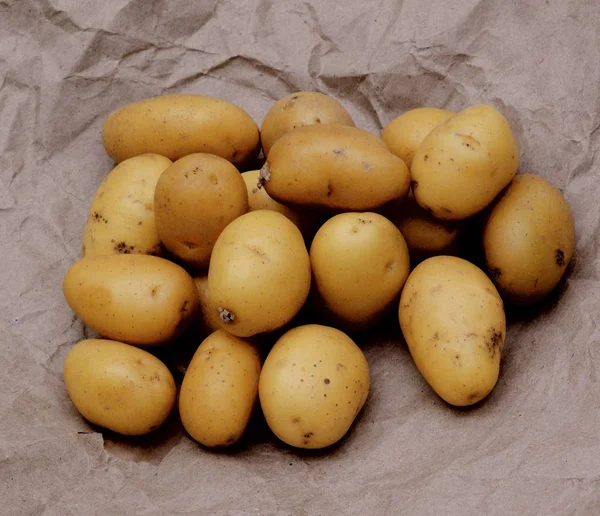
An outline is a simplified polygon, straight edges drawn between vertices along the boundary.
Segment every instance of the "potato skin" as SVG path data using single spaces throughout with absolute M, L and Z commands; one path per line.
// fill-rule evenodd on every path
M 380 214 L 368 213 L 345 213 L 337 215 L 327 221 L 317 232 L 310 248 L 310 254 L 314 285 L 317 294 L 323 303 L 326 313 L 332 315 L 336 325 L 349 329 L 365 329 L 374 325 L 397 298 L 408 276 L 410 269 L 409 252 L 405 241 L 399 230 L 387 219 Z
M 106 255 L 83 258 L 71 266 L 63 280 L 63 292 L 66 300 L 73 312 L 87 325 L 91 327 L 104 337 L 140 346 L 152 346 L 162 344 L 178 336 L 187 326 L 197 312 L 199 304 L 197 291 L 193 280 L 183 268 L 163 258 L 145 255 Z
M 160 255 L 163 250 L 156 228 L 154 216 L 154 194 L 157 181 L 164 170 L 173 163 L 168 158 L 155 154 L 146 154 L 123 161 L 109 173 L 96 192 L 91 204 L 83 236 L 83 256 L 91 256 L 109 254 L 124 254 L 135 253 Z
M 194 277 L 194 282 L 197 288 L 200 305 L 199 316 L 197 319 L 198 325 L 198 330 L 203 334 L 208 335 L 221 328 L 221 321 L 219 315 L 218 309 L 214 304 L 210 295 L 208 284 L 208 275 L 203 275 Z
M 176 384 L 169 370 L 160 360 L 144 350 L 119 342 L 100 339 L 89 339 L 80 342 L 73 347 L 65 359 L 63 374 L 68 395 L 76 408 L 84 418 L 92 423 L 124 435 L 140 435 L 148 433 L 162 425 L 172 411 L 176 397 Z
M 487 219 L 483 234 L 483 243 L 488 273 L 506 299 L 516 304 L 525 305 L 539 301 L 554 289 L 563 276 L 574 253 L 575 243 L 574 222 L 568 204 L 559 190 L 541 177 L 533 174 L 516 175 L 516 177 L 493 206 Z
M 429 107 L 422 107 L 410 110 L 395 118 L 382 130 L 381 137 L 388 147 L 391 152 L 403 160 L 410 170 L 415 153 L 427 135 L 436 127 L 456 114 L 447 110 Z
M 407 195 L 410 181 L 408 169 L 402 160 L 390 152 L 380 138 L 362 130 L 337 124 L 319 124 L 296 129 L 282 136 L 274 145 L 260 174 L 265 180 L 265 187 L 270 196 L 279 202 L 328 210 L 361 211 L 373 210 L 394 199 L 401 199 Z
M 229 102 L 214 97 L 199 95 L 166 95 L 143 100 L 123 106 L 110 114 L 104 124 L 102 137 L 106 152 L 118 163 L 126 159 L 146 153 L 155 153 L 165 156 L 174 161 L 193 153 L 205 153 L 214 154 L 228 160 L 237 166 L 243 166 L 255 159 L 260 147 L 258 126 L 244 110 Z
M 412 190 L 419 205 L 433 214 L 436 218 L 446 220 L 461 220 L 476 214 L 485 208 L 515 176 L 518 167 L 519 149 L 508 122 L 500 112 L 488 105 L 477 105 L 467 108 L 438 126 L 429 133 L 419 147 L 414 157 L 411 168 Z
M 506 333 L 506 324 L 502 301 L 496 289 L 484 272 L 466 260 L 448 256 L 436 256 L 423 261 L 410 274 L 402 292 L 399 309 L 399 319 L 402 331 L 415 364 L 422 375 L 437 394 L 448 403 L 458 406 L 466 406 L 476 403 L 486 397 L 494 387 L 498 378 L 502 350 Z
M 258 384 L 261 367 L 259 352 L 251 344 L 222 330 L 217 330 L 202 342 L 194 355 L 184 376 L 179 399 L 179 410 L 182 422 L 186 430 L 195 440 L 208 447 L 223 447 L 232 445 L 240 439 L 247 426 L 258 398 Z
M 248 210 L 248 201 L 245 183 L 236 168 L 226 160 L 215 155 L 198 153 L 185 156 L 166 169 L 158 180 L 155 193 L 155 215 L 157 231 L 165 247 L 187 264 L 198 269 L 207 269 L 212 251 L 217 238 L 225 226 Z
M 209 288 L 214 303 L 221 315 L 222 327 L 236 336 L 247 337 L 279 328 L 291 320 L 302 307 L 310 289 L 311 273 L 309 257 L 301 234 L 297 227 L 282 214 L 268 210 L 258 210 L 242 215 L 226 227 L 217 240 L 212 254 L 208 275 Z
M 317 92 L 309 92 L 305 91 L 293 93 L 284 97 L 275 103 L 267 113 L 261 127 L 261 139 L 264 156 L 268 156 L 272 146 L 280 137 L 296 128 L 316 124 L 322 124 L 337 123 L 353 127 L 355 125 L 350 115 L 336 99 L 327 95 Z
M 279 439 L 294 447 L 310 449 L 324 448 L 338 442 L 347 432 L 367 400 L 370 386 L 369 367 L 363 352 L 346 334 L 332 327 L 311 324 L 294 328 L 283 335 L 274 346 L 265 360 L 259 382 L 259 394 L 261 406 L 269 427 Z

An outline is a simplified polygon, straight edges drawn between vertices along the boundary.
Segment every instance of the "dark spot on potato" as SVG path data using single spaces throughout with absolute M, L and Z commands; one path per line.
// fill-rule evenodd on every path
M 158 291 L 160 287 L 158 284 L 157 286 L 153 287 L 151 291 L 151 296 L 154 297 L 155 297 L 158 292 Z
M 330 379 L 326 378 L 324 379 L 324 383 L 328 385 L 329 383 L 330 385 Z
M 306 439 L 310 439 L 314 434 L 313 432 L 308 432 L 304 434 L 304 438 Z
M 297 100 L 299 97 L 299 95 L 295 95 L 291 97 L 293 101 L 294 100 Z
M 158 428 L 159 425 L 153 425 L 150 427 L 150 431 L 152 431 Z
M 440 292 L 442 288 L 442 286 L 441 284 L 437 284 L 437 285 L 433 287 L 430 289 L 430 293 L 433 294 Z
M 468 401 L 473 401 L 479 398 L 480 396 L 481 395 L 477 392 L 472 392 L 468 397 Z
M 439 333 L 436 331 L 433 336 L 434 341 L 435 340 L 439 340 Z
M 151 202 L 146 202 L 144 206 L 146 211 L 153 211 L 153 203 Z
M 488 352 L 493 359 L 497 351 L 501 345 L 503 340 L 503 336 L 502 332 L 497 331 L 492 327 L 490 330 L 490 337 L 486 341 L 486 345 Z
M 113 248 L 117 253 L 124 254 L 128 254 L 132 253 L 135 249 L 135 247 L 133 246 L 127 245 L 126 242 L 122 241 L 117 243 L 116 243 Z
M 365 172 L 369 172 L 375 167 L 371 164 L 363 161 L 362 164 L 363 168 Z
M 385 271 L 391 271 L 396 268 L 397 262 L 396 260 L 392 260 L 388 262 L 387 262 L 385 266 Z
M 336 368 L 337 371 L 339 371 L 343 369 L 346 369 L 346 366 L 345 365 L 341 363 L 337 363 Z
M 256 187 L 252 189 L 251 192 L 252 194 L 256 194 L 258 192 L 258 188 Z
M 444 206 L 443 205 L 440 209 L 444 212 L 450 214 L 452 214 L 452 210 L 451 210 L 448 208 Z
M 321 119 L 318 117 L 315 118 L 315 123 L 319 124 L 321 123 Z
M 372 223 L 372 221 L 367 219 L 364 219 L 359 217 L 358 220 L 358 222 L 364 224 L 368 224 Z
M 333 190 L 333 186 L 330 181 L 329 183 L 328 181 L 327 190 L 327 197 L 329 197 L 332 195 L 334 188 Z
M 562 249 L 557 249 L 555 253 L 555 258 L 556 264 L 560 267 L 564 266 L 565 264 L 565 258 L 564 253 Z
M 255 254 L 261 258 L 266 260 L 269 261 L 267 254 L 256 246 L 248 245 L 244 246 Z
M 229 436 L 226 442 L 227 445 L 230 445 L 236 442 L 236 437 L 234 435 L 230 435 L 232 436 Z
M 234 150 L 232 154 L 232 158 L 236 158 L 238 154 L 238 151 L 236 150 Z
M 498 268 L 489 268 L 488 271 L 488 273 L 491 279 L 494 280 L 498 280 L 502 274 L 500 269 Z
M 189 300 L 184 300 L 182 305 L 180 308 L 180 313 L 183 317 L 187 312 L 188 310 Z
M 534 288 L 537 287 L 539 279 L 540 278 L 536 278 L 534 282 Z
M 190 250 L 195 249 L 197 247 L 195 243 L 191 242 L 183 242 L 183 245 L 189 249 Z
M 218 310 L 219 316 L 222 322 L 227 323 L 233 323 L 235 320 L 235 314 L 234 314 L 225 308 L 221 307 L 218 307 Z
M 292 420 L 292 424 L 296 424 L 300 423 L 301 419 L 300 417 L 294 417 Z
M 139 221 L 138 224 L 138 226 L 141 226 L 143 224 L 142 221 Z
M 98 222 L 103 222 L 101 223 L 107 224 L 108 222 L 106 218 L 100 212 L 96 211 L 92 213 L 91 217 L 93 221 Z
M 345 156 L 345 150 L 342 148 L 337 148 L 332 150 L 333 153 L 338 156 Z
M 423 159 L 425 160 L 423 161 L 427 161 L 429 157 L 427 154 L 425 154 Z

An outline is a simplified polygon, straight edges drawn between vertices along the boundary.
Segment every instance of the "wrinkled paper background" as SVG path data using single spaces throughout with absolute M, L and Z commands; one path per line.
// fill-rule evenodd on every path
M 597 0 L 473 0 L 449 1 L 395 0 L 367 1 L 175 0 L 0 0 L 0 447 L 0 512 L 4 515 L 180 515 L 573 514 L 600 515 L 600 236 L 600 5 Z M 62 299 L 61 280 L 68 266 L 79 256 L 82 229 L 92 194 L 112 166 L 100 140 L 102 121 L 110 111 L 130 101 L 165 93 L 201 93 L 219 96 L 243 106 L 259 124 L 272 102 L 291 91 L 320 90 L 338 97 L 361 127 L 375 132 L 402 111 L 424 104 L 459 109 L 476 102 L 491 102 L 508 117 L 521 144 L 521 172 L 538 172 L 564 190 L 576 220 L 577 251 L 566 281 L 533 320 L 531 313 L 512 316 L 499 385 L 483 405 L 471 410 L 454 410 L 441 402 L 419 376 L 402 341 L 381 337 L 364 346 L 372 368 L 372 395 L 361 417 L 342 445 L 325 454 L 298 453 L 280 444 L 258 424 L 236 452 L 210 453 L 186 438 L 175 416 L 157 436 L 129 440 L 98 432 L 79 417 L 66 396 L 61 377 L 62 361 L 73 343 L 82 338 L 83 330 Z

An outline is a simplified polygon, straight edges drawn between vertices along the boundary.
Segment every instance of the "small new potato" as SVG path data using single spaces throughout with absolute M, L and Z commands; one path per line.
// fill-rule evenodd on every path
M 268 156 L 270 150 L 273 145 L 280 137 L 296 128 L 316 124 L 322 124 L 337 123 L 353 127 L 356 126 L 349 114 L 335 98 L 318 92 L 297 92 L 284 97 L 275 103 L 267 113 L 261 127 L 261 139 L 264 156 Z
M 310 248 L 310 254 L 315 290 L 326 312 L 340 326 L 350 329 L 365 329 L 374 325 L 397 298 L 408 276 L 410 269 L 409 251 L 401 233 L 387 218 L 375 213 L 344 213 L 335 216 L 327 221 L 317 232 Z
M 428 134 L 419 147 L 414 157 L 411 168 L 412 189 L 418 204 L 437 218 L 445 220 L 461 220 L 472 216 L 484 209 L 514 177 L 518 168 L 519 148 L 508 123 L 502 114 L 491 106 L 477 105 L 466 109 L 439 125 Z
M 392 120 L 382 131 L 381 137 L 392 153 L 402 159 L 410 170 L 415 153 L 418 148 L 429 133 L 440 124 L 455 115 L 455 113 L 447 110 L 429 107 L 423 107 L 410 110 Z
M 157 182 L 163 171 L 173 163 L 168 158 L 155 154 L 146 154 L 123 161 L 110 172 L 96 192 L 91 205 L 83 236 L 83 256 L 90 256 L 108 254 L 135 253 L 159 255 L 163 249 L 156 228 L 154 214 L 154 195 Z
M 68 394 L 75 407 L 83 417 L 92 423 L 124 435 L 142 435 L 153 431 L 163 424 L 171 412 L 176 398 L 176 386 L 172 375 L 167 367 L 157 358 L 148 352 L 120 342 L 100 339 L 89 339 L 80 342 L 73 347 L 65 359 L 63 373 L 65 383 Z
M 198 295 L 193 279 L 183 268 L 165 259 L 147 255 L 108 255 L 83 258 L 71 266 L 64 278 L 63 287 L 64 296 L 71 309 L 82 321 L 104 337 L 141 346 L 152 346 L 162 344 L 176 337 L 185 329 L 197 312 L 199 304 Z
M 404 162 L 388 150 L 384 142 L 376 136 L 356 128 L 337 124 L 317 124 L 296 129 L 284 135 L 274 144 L 260 173 L 261 181 L 270 196 L 281 203 L 325 210 L 363 211 L 376 209 L 393 200 L 404 198 L 408 192 L 410 179 L 408 169 Z
M 416 366 L 427 382 L 442 399 L 455 406 L 466 406 L 476 403 L 486 397 L 492 390 L 497 382 L 506 330 L 506 324 L 503 303 L 496 289 L 484 272 L 466 260 L 449 256 L 436 256 L 423 261 L 410 274 L 402 292 L 399 308 L 399 320 L 404 337 Z
M 390 220 L 401 232 L 412 256 L 418 260 L 441 254 L 449 254 L 454 251 L 461 232 L 461 221 L 445 221 L 437 219 L 418 205 L 411 190 L 406 201 L 399 206 L 394 206 L 387 215 Z
M 279 439 L 294 447 L 312 449 L 324 448 L 338 442 L 348 431 L 367 399 L 370 387 L 369 368 L 366 358 L 361 350 L 346 334 L 332 327 L 311 324 L 298 327 L 287 332 L 276 343 L 265 360 L 259 382 L 259 397 L 264 416 L 270 428 Z
M 259 354 L 253 345 L 222 330 L 217 330 L 203 341 L 194 355 L 184 376 L 179 399 L 179 411 L 183 425 L 192 438 L 208 447 L 225 447 L 236 443 L 242 436 L 247 426 L 258 398 L 258 384 L 261 367 L 261 362 Z
M 213 247 L 221 231 L 232 221 L 248 211 L 248 199 L 246 185 L 237 169 L 226 160 L 215 155 L 198 153 L 189 155 L 177 161 L 165 170 L 158 181 L 155 193 L 155 210 L 156 226 L 161 240 L 167 249 L 190 266 L 200 269 L 207 269 Z
M 483 234 L 483 245 L 485 253 L 488 273 L 506 299 L 514 303 L 524 305 L 539 301 L 551 292 L 561 280 L 574 253 L 575 241 L 574 223 L 568 204 L 559 190 L 541 177 L 533 174 L 517 175 L 492 208 L 486 223 Z
M 228 225 L 218 238 L 213 250 L 208 273 L 208 284 L 213 303 L 218 309 L 223 328 L 236 336 L 247 337 L 279 328 L 291 320 L 304 305 L 310 289 L 311 273 L 309 257 L 300 231 L 290 220 L 280 213 L 268 210 L 258 210 L 243 215 Z
M 207 275 L 194 277 L 194 282 L 197 288 L 200 305 L 200 311 L 198 319 L 199 328 L 202 333 L 209 334 L 217 330 L 221 329 L 221 320 L 219 315 L 218 308 L 214 304 L 209 289 Z
M 192 153 L 205 153 L 217 155 L 231 162 L 237 166 L 245 166 L 256 158 L 260 149 L 260 143 L 258 126 L 244 110 L 233 104 L 224 100 L 204 95 L 164 95 L 125 105 L 108 116 L 103 127 L 103 142 L 107 153 L 118 163 L 126 159 L 146 153 L 154 153 L 165 156 L 174 161 Z

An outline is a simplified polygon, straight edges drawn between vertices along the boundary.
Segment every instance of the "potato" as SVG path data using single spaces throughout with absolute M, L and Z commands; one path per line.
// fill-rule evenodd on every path
M 208 276 L 206 275 L 194 277 L 194 282 L 197 288 L 200 305 L 200 311 L 198 320 L 201 332 L 207 334 L 207 335 L 221 328 L 221 320 L 219 314 L 218 309 L 214 304 L 210 295 L 208 284 Z
M 492 208 L 484 228 L 483 243 L 486 258 L 488 273 L 506 299 L 517 304 L 529 304 L 540 300 L 554 289 L 564 274 L 573 254 L 575 244 L 574 223 L 568 204 L 560 192 L 551 184 L 538 175 L 517 175 Z
M 104 337 L 141 346 L 151 346 L 164 343 L 178 336 L 195 316 L 199 307 L 198 294 L 193 280 L 183 268 L 165 259 L 152 256 L 151 255 L 108 255 L 83 258 L 71 266 L 64 279 L 63 290 L 66 301 L 75 314 L 87 325 Z
M 354 122 L 349 114 L 335 98 L 318 92 L 297 92 L 284 97 L 275 103 L 267 113 L 261 127 L 261 136 L 263 152 L 266 157 L 272 146 L 280 137 L 296 128 L 316 124 L 337 123 L 354 127 Z
M 324 306 L 326 313 L 330 314 L 338 325 L 350 329 L 365 329 L 374 325 L 397 298 L 408 276 L 410 269 L 408 248 L 401 233 L 387 218 L 375 213 L 344 213 L 335 216 L 327 221 L 317 232 L 310 248 L 310 255 L 315 289 Z
M 269 210 L 276 211 L 284 215 L 298 227 L 306 240 L 312 238 L 318 226 L 318 219 L 315 214 L 307 211 L 293 208 L 280 203 L 271 198 L 264 188 L 257 188 L 260 170 L 255 170 L 242 173 L 242 177 L 246 184 L 248 196 L 249 211 L 264 210 Z
M 258 127 L 248 114 L 242 109 L 227 101 L 208 96 L 198 95 L 167 95 L 152 98 L 129 104 L 115 111 L 108 116 L 103 127 L 103 142 L 107 153 L 118 163 L 126 159 L 146 153 L 155 153 L 165 156 L 174 161 L 192 153 L 206 153 L 218 155 L 238 166 L 243 166 L 251 162 L 257 157 L 260 147 Z
M 90 256 L 107 254 L 136 253 L 160 255 L 163 249 L 157 233 L 154 216 L 154 194 L 157 181 L 164 170 L 173 163 L 168 158 L 155 154 L 146 154 L 123 161 L 110 172 L 98 189 L 92 201 L 83 236 L 83 256 Z
M 116 341 L 97 339 L 90 339 L 79 342 L 72 348 L 65 359 L 63 374 L 68 394 L 75 407 L 83 417 L 92 423 L 124 435 L 140 435 L 148 433 L 162 425 L 172 411 L 176 397 L 176 385 L 168 368 L 156 357 L 144 350 Z
M 401 158 L 410 170 L 415 153 L 425 138 L 433 129 L 453 116 L 455 113 L 447 110 L 429 107 L 423 107 L 410 110 L 392 120 L 382 131 L 381 137 L 392 153 Z
M 262 409 L 269 427 L 278 438 L 293 447 L 314 449 L 327 447 L 339 441 L 348 431 L 367 399 L 370 385 L 369 368 L 366 358 L 360 349 L 346 334 L 332 327 L 311 324 L 298 327 L 287 332 L 278 340 L 265 360 L 259 382 L 259 396 Z
M 375 209 L 394 199 L 401 199 L 407 195 L 409 187 L 409 172 L 403 161 L 391 153 L 381 139 L 365 131 L 337 124 L 319 124 L 296 129 L 282 136 L 273 146 L 261 171 L 261 180 L 270 196 L 281 203 L 333 210 L 362 211 Z
M 496 289 L 484 272 L 466 260 L 448 256 L 438 256 L 427 259 L 417 266 L 409 276 L 402 293 L 399 308 L 399 319 L 402 331 L 413 359 L 419 371 L 437 394 L 448 403 L 458 406 L 471 405 L 485 398 L 495 386 L 498 378 L 502 350 L 506 332 L 506 324 L 502 301 Z
M 235 167 L 224 159 L 214 155 L 198 153 L 189 155 L 177 161 L 164 171 L 157 184 L 155 194 L 155 216 L 158 233 L 165 247 L 188 265 L 200 269 L 206 269 L 209 263 L 211 253 L 217 238 L 225 226 L 248 210 L 248 200 L 245 182 Z
M 183 379 L 179 400 L 179 410 L 182 422 L 186 430 L 195 440 L 208 447 L 223 447 L 232 445 L 240 439 L 247 426 L 258 398 L 258 384 L 261 367 L 261 360 L 258 352 L 251 344 L 222 330 L 217 330 L 205 339 L 198 348 L 191 361 Z
M 437 127 L 426 136 L 415 155 L 411 167 L 412 189 L 418 203 L 437 218 L 447 220 L 459 220 L 472 216 L 484 209 L 510 182 L 516 173 L 518 165 L 519 149 L 508 123 L 502 114 L 489 105 L 476 105 L 462 111 Z
M 405 202 L 392 208 L 385 214 L 389 219 L 402 233 L 412 257 L 418 260 L 441 254 L 447 254 L 455 250 L 462 227 L 462 221 L 445 221 L 437 219 L 418 205 L 411 190 Z
M 297 227 L 282 214 L 268 210 L 258 210 L 243 215 L 228 225 L 218 238 L 213 250 L 208 273 L 209 290 L 214 304 L 218 309 L 224 329 L 237 336 L 247 337 L 279 328 L 291 320 L 302 307 L 308 295 L 311 278 L 310 260 L 301 234 Z

